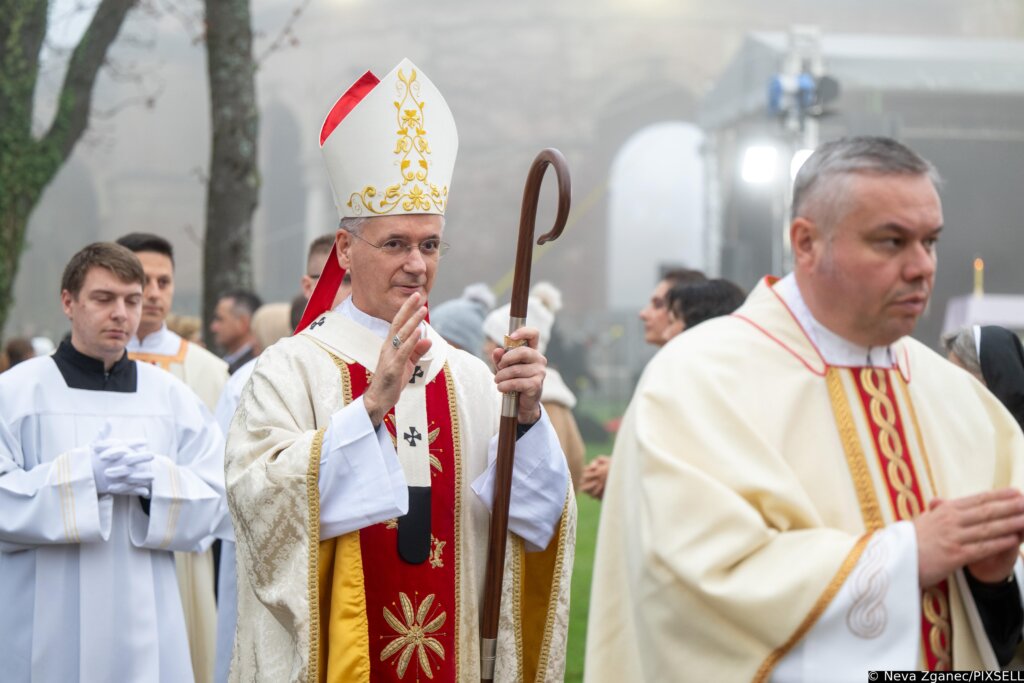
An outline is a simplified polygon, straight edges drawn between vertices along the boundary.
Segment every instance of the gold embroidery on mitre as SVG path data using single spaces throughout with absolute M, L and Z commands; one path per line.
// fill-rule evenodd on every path
M 426 103 L 419 101 L 420 86 L 416 70 L 412 70 L 408 77 L 399 69 L 396 87 L 398 99 L 393 102 L 398 126 L 396 144 L 393 152 L 399 159 L 400 181 L 385 188 L 382 197 L 374 203 L 379 193 L 377 186 L 369 185 L 360 192 L 353 192 L 347 204 L 358 217 L 364 209 L 379 215 L 389 214 L 399 207 L 405 212 L 427 212 L 432 208 L 441 214 L 445 212 L 448 190 L 447 185 L 439 187 L 428 180 L 431 150 L 428 142 L 424 111 Z
M 402 619 L 397 618 L 387 607 L 383 607 L 383 615 L 386 622 L 394 631 L 393 640 L 384 647 L 379 660 L 383 662 L 398 654 L 395 662 L 398 678 L 403 678 L 414 655 L 416 656 L 421 670 L 426 677 L 432 679 L 433 674 L 428 650 L 444 661 L 446 651 L 440 641 L 431 635 L 436 633 L 445 623 L 447 615 L 443 610 L 436 616 L 430 617 L 430 611 L 435 598 L 434 594 L 428 595 L 415 610 L 412 602 L 405 592 L 399 592 Z

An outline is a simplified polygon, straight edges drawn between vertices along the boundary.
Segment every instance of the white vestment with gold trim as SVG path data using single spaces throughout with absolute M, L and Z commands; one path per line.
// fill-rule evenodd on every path
M 840 343 L 823 353 L 807 335 L 796 316 L 766 281 L 759 285 L 736 315 L 706 322 L 669 342 L 647 367 L 618 435 L 600 523 L 590 610 L 585 676 L 587 681 L 773 681 L 866 680 L 869 669 L 919 669 L 922 622 L 914 528 L 891 503 L 880 456 L 869 434 L 870 417 L 855 399 L 852 369 L 832 365 Z M 901 455 L 914 470 L 922 504 L 938 496 L 948 499 L 1002 487 L 1024 485 L 1024 438 L 1011 416 L 981 384 L 916 341 L 906 337 L 888 348 L 854 355 L 851 365 L 870 365 L 886 356 L 895 364 L 876 373 L 888 385 L 902 421 Z M 997 664 L 961 573 L 950 578 L 951 658 L 956 669 L 994 668 Z
M 348 301 L 302 334 L 281 340 L 261 355 L 249 384 L 245 387 L 228 436 L 227 465 L 228 493 L 237 543 L 238 581 L 238 626 L 230 680 L 307 680 L 316 673 L 310 655 L 318 623 L 310 605 L 318 577 L 310 569 L 311 552 L 322 540 L 402 514 L 399 492 L 407 478 L 386 432 L 375 433 L 358 398 L 346 406 L 341 377 L 334 357 L 372 367 L 382 342 L 372 328 L 351 326 L 373 324 Z M 462 474 L 461 536 L 457 570 L 460 596 L 458 671 L 479 674 L 479 613 L 486 561 L 489 510 L 470 485 L 489 489 L 489 448 L 498 423 L 500 400 L 490 373 L 478 358 L 450 346 L 427 325 L 423 330 L 434 343 L 424 359 L 433 373 L 445 366 L 455 390 Z M 545 444 L 543 454 L 530 460 L 533 473 L 514 473 L 514 481 L 540 492 L 555 478 L 564 507 L 556 507 L 554 517 L 532 523 L 558 533 L 558 570 L 553 583 L 543 666 L 538 681 L 562 681 L 576 512 L 566 466 L 555 433 L 545 418 L 524 435 Z M 510 534 L 498 648 L 497 681 L 518 681 L 521 658 L 513 626 L 519 622 L 516 594 L 521 579 L 512 571 L 527 548 L 521 537 Z M 376 483 L 375 490 L 353 485 L 345 478 Z M 338 491 L 347 491 L 352 505 L 345 505 Z M 318 538 L 309 538 L 314 523 L 319 527 Z
M 194 679 L 172 551 L 192 549 L 212 532 L 224 493 L 222 469 L 223 439 L 211 415 L 184 384 L 158 368 L 137 362 L 137 390 L 129 393 L 69 389 L 51 357 L 29 360 L 0 377 L 0 606 L 0 679 L 13 682 L 118 681 L 177 683 Z M 87 446 L 109 422 L 111 438 L 143 438 L 155 454 L 153 492 L 148 515 L 135 496 L 98 496 Z

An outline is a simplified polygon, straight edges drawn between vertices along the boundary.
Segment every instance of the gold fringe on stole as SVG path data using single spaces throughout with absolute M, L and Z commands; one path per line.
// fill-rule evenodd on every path
M 312 442 L 306 480 L 308 513 L 307 527 L 309 560 L 307 584 L 310 616 L 307 673 L 307 683 L 319 683 L 320 679 L 319 675 L 321 654 L 320 641 L 319 555 L 320 535 L 320 510 L 318 480 L 322 446 L 326 427 L 317 430 Z
M 866 530 L 872 531 L 882 528 L 884 524 L 877 497 L 846 394 L 843 387 L 839 368 L 829 367 L 826 374 L 826 379 L 830 400 L 843 449 L 855 488 Z
M 873 532 L 869 532 L 859 538 L 833 578 L 798 628 L 782 646 L 771 652 L 759 668 L 753 679 L 753 683 L 760 683 L 767 681 L 772 671 L 777 664 L 806 634 L 818 620 L 836 595 L 859 560 Z M 834 372 L 830 367 L 829 372 Z

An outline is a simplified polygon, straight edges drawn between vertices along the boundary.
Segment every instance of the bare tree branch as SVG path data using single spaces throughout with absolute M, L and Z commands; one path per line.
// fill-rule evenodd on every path
M 60 162 L 68 157 L 88 124 L 94 84 L 99 70 L 103 64 L 109 47 L 116 37 L 129 10 L 135 5 L 137 0 L 101 0 L 92 20 L 72 54 L 58 101 L 57 111 L 52 124 L 42 141 L 42 147 L 58 152 Z
M 310 4 L 312 0 L 302 0 L 302 2 L 293 9 L 276 37 L 260 55 L 256 59 L 257 69 L 271 55 L 287 46 L 296 46 L 299 42 L 294 30 L 296 24 Z

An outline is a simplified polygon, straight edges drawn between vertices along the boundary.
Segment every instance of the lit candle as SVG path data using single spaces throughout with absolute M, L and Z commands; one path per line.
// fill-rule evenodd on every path
M 982 258 L 976 257 L 973 264 L 974 270 L 974 296 L 979 297 L 983 295 L 984 291 L 984 262 Z

